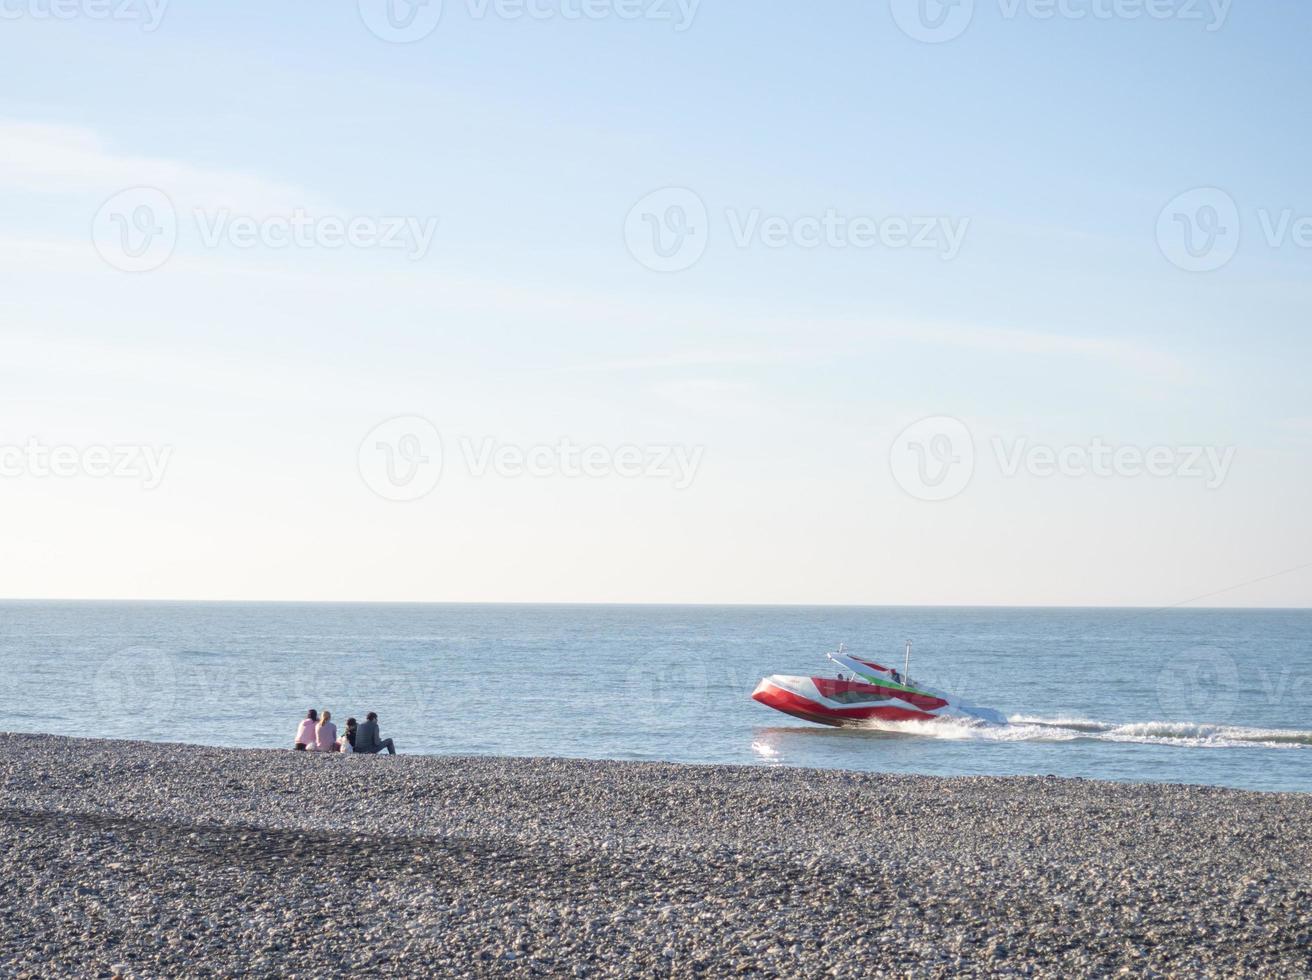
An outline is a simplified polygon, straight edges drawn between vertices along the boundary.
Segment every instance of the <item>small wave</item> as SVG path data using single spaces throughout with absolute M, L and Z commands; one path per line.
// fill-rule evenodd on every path
M 863 731 L 871 731 L 899 735 L 919 736 L 950 740 L 966 740 L 974 738 L 986 728 L 985 723 L 953 718 L 945 718 L 933 720 L 918 720 L 896 721 L 873 719 L 863 722 L 860 727 Z M 1010 726 L 986 726 L 992 728 L 1004 728 Z
M 995 725 L 958 719 L 942 719 L 931 721 L 870 721 L 863 728 L 888 733 L 948 740 L 972 740 L 1002 742 L 1021 741 L 1071 741 L 1083 739 L 1196 748 L 1233 748 L 1237 747 L 1298 748 L 1312 747 L 1312 731 L 1256 728 L 1196 723 L 1159 721 L 1117 724 L 1081 718 L 1047 718 L 1025 715 L 1012 715 L 1007 724 Z
M 1093 733 L 1109 731 L 1117 726 L 1083 718 L 1073 718 L 1061 717 L 1049 719 L 1045 718 L 1025 715 L 1011 715 L 1008 720 L 1011 725 L 1031 725 L 1072 730 L 1072 731 Z
M 1106 733 L 1107 737 L 1114 740 L 1147 741 L 1208 746 L 1256 745 L 1267 747 L 1289 747 L 1312 746 L 1312 731 L 1266 729 L 1190 723 L 1149 722 L 1116 726 Z
M 1283 729 L 1272 729 L 1189 722 L 1156 721 L 1118 724 L 1098 722 L 1079 719 L 1044 719 L 1025 716 L 1013 716 L 1010 723 L 1046 727 L 1064 728 L 1084 734 L 1119 741 L 1136 741 L 1209 747 L 1247 744 L 1265 746 L 1312 746 L 1312 731 Z

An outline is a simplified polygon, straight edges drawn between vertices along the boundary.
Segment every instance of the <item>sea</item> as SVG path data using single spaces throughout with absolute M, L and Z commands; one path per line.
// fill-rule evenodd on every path
M 1052 775 L 1106 780 L 1196 783 L 1272 791 L 1312 791 L 1312 610 L 570 605 L 359 604 L 11 601 L 0 603 L 0 730 L 286 750 L 307 708 L 330 709 L 338 723 L 374 710 L 402 753 L 537 756 L 816 768 L 939 775 Z M 759 678 L 771 674 L 835 675 L 825 654 L 837 649 L 902 668 L 909 640 L 912 679 L 1004 713 L 1008 724 L 904 723 L 841 730 L 814 725 L 774 712 L 749 698 Z

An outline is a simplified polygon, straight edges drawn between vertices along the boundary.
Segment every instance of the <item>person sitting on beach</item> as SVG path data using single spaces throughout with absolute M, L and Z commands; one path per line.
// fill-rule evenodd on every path
M 366 715 L 366 721 L 358 726 L 354 748 L 357 753 L 370 754 L 377 754 L 385 748 L 389 754 L 397 754 L 392 739 L 380 739 L 379 732 L 378 717 L 376 713 L 371 711 Z
M 338 741 L 339 751 L 345 753 L 353 753 L 357 734 L 357 720 L 353 717 L 348 717 L 344 733 Z
M 299 751 L 305 751 L 316 744 L 315 727 L 318 718 L 317 711 L 312 708 L 307 711 L 306 718 L 300 722 L 295 739 L 295 749 Z
M 337 739 L 337 727 L 331 720 L 331 712 L 326 709 L 322 713 L 321 718 L 316 728 L 316 747 L 319 752 L 338 752 Z

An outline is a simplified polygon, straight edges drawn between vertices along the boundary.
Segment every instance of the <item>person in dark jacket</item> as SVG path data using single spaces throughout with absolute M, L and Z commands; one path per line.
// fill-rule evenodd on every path
M 385 748 L 389 754 L 397 754 L 394 745 L 392 738 L 380 739 L 380 734 L 377 713 L 370 711 L 366 717 L 366 721 L 358 726 L 355 741 L 355 752 L 365 754 L 377 754 Z

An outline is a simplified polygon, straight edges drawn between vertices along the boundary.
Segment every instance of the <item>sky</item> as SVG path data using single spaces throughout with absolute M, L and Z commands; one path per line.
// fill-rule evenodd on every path
M 1312 386 L 1308 386 L 1312 199 L 1306 58 L 1312 9 L 1294 0 L 840 0 L 812 7 L 736 0 L 333 0 L 204 4 L 159 0 L 2 0 L 0 21 L 0 597 L 58 598 L 906 604 L 1307 606 L 1312 603 Z

